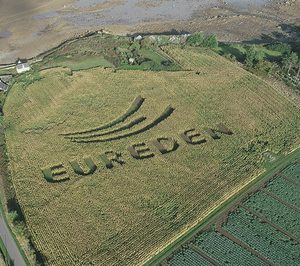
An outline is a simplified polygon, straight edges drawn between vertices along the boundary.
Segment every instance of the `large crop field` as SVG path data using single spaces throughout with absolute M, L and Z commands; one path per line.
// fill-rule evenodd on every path
M 55 68 L 42 71 L 39 78 L 32 77 L 28 74 L 17 81 L 10 91 L 4 107 L 7 143 L 13 183 L 29 229 L 37 249 L 43 254 L 46 265 L 141 265 L 204 218 L 223 202 L 251 181 L 264 170 L 266 150 L 272 154 L 284 154 L 299 146 L 300 113 L 298 109 L 263 81 L 212 52 L 195 48 L 182 49 L 174 47 L 168 47 L 163 50 L 180 65 L 183 70 L 174 72 L 161 71 L 117 70 L 97 68 L 72 73 L 65 68 Z M 248 259 L 261 262 L 246 251 L 236 249 Z M 280 181 L 268 187 L 275 193 L 282 188 Z M 201 136 L 188 138 L 196 133 L 190 129 L 195 129 Z M 221 123 L 231 130 L 217 127 Z M 189 251 L 189 256 L 195 256 L 194 251 Z

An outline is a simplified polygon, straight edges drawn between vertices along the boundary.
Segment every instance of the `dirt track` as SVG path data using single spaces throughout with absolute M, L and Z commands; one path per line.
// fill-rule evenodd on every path
M 1 210 L 0 213 L 0 236 L 2 240 L 5 245 L 10 257 L 13 261 L 15 266 L 26 266 L 26 264 L 15 242 L 14 238 L 13 238 L 9 229 L 5 221 Z

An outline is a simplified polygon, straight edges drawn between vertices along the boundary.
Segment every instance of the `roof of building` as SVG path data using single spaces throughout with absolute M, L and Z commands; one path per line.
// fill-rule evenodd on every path
M 26 59 L 22 59 L 18 58 L 16 62 L 16 64 L 20 64 L 27 63 L 27 60 Z
M 0 75 L 0 80 L 1 80 L 5 83 L 7 84 L 13 77 L 14 76 L 10 74 L 6 74 L 4 75 Z
M 18 63 L 16 66 L 17 69 L 27 68 L 31 68 L 30 67 L 29 63 Z
M 139 41 L 143 39 L 144 38 L 140 35 L 137 36 L 133 39 Z
M 8 86 L 8 85 L 1 80 L 0 81 L 0 90 L 5 91 L 7 90 Z

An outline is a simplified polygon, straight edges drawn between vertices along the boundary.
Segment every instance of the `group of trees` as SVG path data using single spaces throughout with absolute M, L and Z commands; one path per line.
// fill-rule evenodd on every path
M 285 53 L 282 58 L 282 65 L 285 70 L 286 70 L 288 75 L 292 74 L 291 73 L 291 71 L 292 69 L 297 79 L 299 78 L 300 74 L 300 60 L 295 52 L 291 52 L 289 53 Z
M 256 68 L 256 69 L 268 67 L 270 69 L 277 69 L 278 72 L 294 79 L 299 82 L 300 76 L 300 60 L 297 53 L 293 51 L 290 45 L 285 43 L 277 43 L 268 46 L 268 49 L 279 52 L 281 55 L 280 59 L 276 61 L 267 61 L 265 52 L 261 49 L 257 48 L 257 46 L 253 45 L 246 47 L 245 57 L 244 62 L 245 66 L 250 69 Z
M 188 37 L 186 42 L 188 45 L 195 46 L 207 47 L 212 48 L 216 48 L 218 47 L 218 43 L 216 35 L 212 34 L 213 35 L 205 35 L 201 32 L 196 32 Z
M 146 59 L 140 54 L 140 50 L 141 46 L 139 42 L 133 42 L 133 43 L 126 45 L 128 46 L 120 47 L 116 48 L 116 50 L 119 55 L 122 64 L 135 64 L 139 65 L 145 61 Z M 131 58 L 133 61 L 130 62 Z
M 275 69 L 279 68 L 282 73 L 292 77 L 299 81 L 300 75 L 300 60 L 297 53 L 293 52 L 291 46 L 285 43 L 276 43 L 268 46 L 268 49 L 279 52 L 281 54 L 282 54 L 280 62 L 272 62 L 266 59 L 266 54 L 262 49 L 258 49 L 256 45 L 251 45 L 246 47 L 245 57 L 244 62 L 245 66 L 249 69 L 263 69 L 265 72 L 270 73 Z M 201 32 L 197 32 L 187 37 L 186 44 L 193 46 L 214 48 L 218 48 L 218 42 L 215 34 L 206 35 Z
M 250 46 L 247 50 L 246 48 L 245 60 L 245 64 L 248 68 L 252 68 L 263 61 L 265 57 L 265 54 L 260 50 L 258 50 L 254 47 L 256 46 Z
M 281 62 L 282 67 L 286 72 L 289 75 L 295 75 L 297 79 L 300 77 L 300 58 L 299 58 L 297 53 L 293 51 L 291 46 L 287 43 L 279 43 L 281 42 L 269 45 L 269 48 L 282 54 Z

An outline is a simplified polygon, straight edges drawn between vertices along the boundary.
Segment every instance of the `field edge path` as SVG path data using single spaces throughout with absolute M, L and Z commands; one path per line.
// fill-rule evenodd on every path
M 9 256 L 13 262 L 15 266 L 25 266 L 29 265 L 27 261 L 25 260 L 24 256 L 25 256 L 21 251 L 16 239 L 7 223 L 5 215 L 1 207 L 0 208 L 0 236 L 5 246 Z

